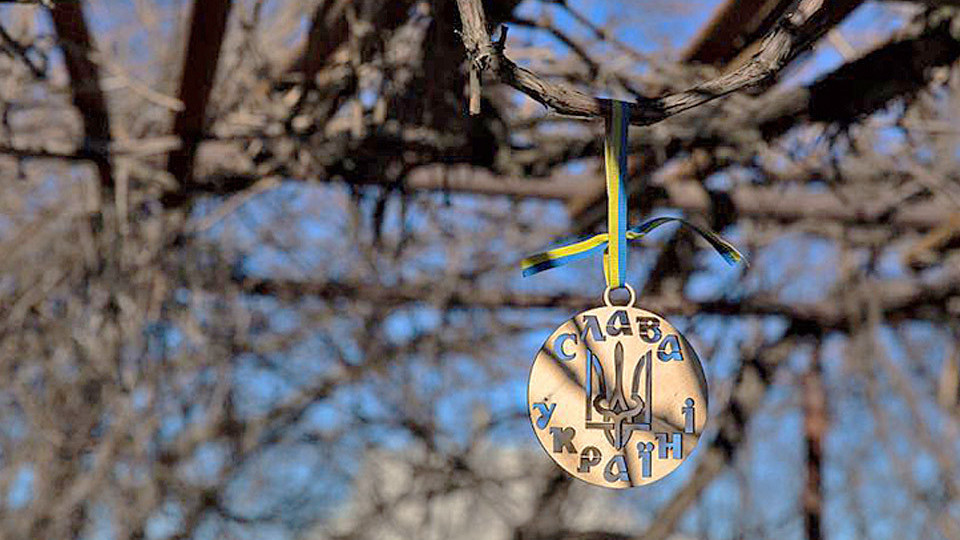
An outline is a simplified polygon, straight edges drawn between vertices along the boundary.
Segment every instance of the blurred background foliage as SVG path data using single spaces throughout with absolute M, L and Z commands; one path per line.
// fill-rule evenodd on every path
M 543 455 L 526 419 L 526 376 L 541 341 L 569 315 L 598 303 L 604 285 L 599 260 L 584 260 L 533 278 L 520 279 L 519 260 L 534 250 L 605 227 L 599 122 L 560 116 L 487 74 L 479 116 L 468 115 L 468 64 L 455 0 L 4 0 L 0 10 L 0 539 L 295 539 L 410 538 L 545 539 L 960 538 L 957 316 L 960 312 L 960 9 L 954 0 L 824 2 L 825 24 L 782 70 L 746 90 L 631 132 L 631 216 L 679 215 L 717 229 L 748 253 L 750 268 L 729 268 L 698 239 L 667 227 L 631 248 L 631 276 L 643 306 L 669 317 L 700 352 L 712 390 L 709 428 L 689 463 L 656 485 L 617 494 L 569 479 Z M 485 0 L 489 22 L 510 27 L 505 54 L 546 79 L 597 96 L 634 100 L 668 95 L 743 66 L 797 3 L 780 0 Z

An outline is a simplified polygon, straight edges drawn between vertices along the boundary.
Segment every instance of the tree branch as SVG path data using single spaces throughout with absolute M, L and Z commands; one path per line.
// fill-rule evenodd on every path
M 84 132 L 83 152 L 90 154 L 98 170 L 102 187 L 111 190 L 114 184 L 110 156 L 106 150 L 111 140 L 110 123 L 106 100 L 100 85 L 99 66 L 92 59 L 94 45 L 85 19 L 81 3 L 77 1 L 63 0 L 54 3 L 51 12 L 53 22 L 64 56 L 64 60 L 70 79 L 73 104 L 79 110 L 83 120 Z
M 818 122 L 848 125 L 882 108 L 895 99 L 910 99 L 928 84 L 935 72 L 930 68 L 950 65 L 960 59 L 960 40 L 952 34 L 951 26 L 957 18 L 957 11 L 949 7 L 925 15 L 902 34 L 859 58 L 845 64 L 809 85 L 768 94 L 738 111 L 733 121 L 729 118 L 703 120 L 696 130 L 686 128 L 685 135 L 676 137 L 665 143 L 667 150 L 664 160 L 695 148 L 708 150 L 727 145 L 736 147 L 744 145 L 743 134 L 753 132 L 765 140 L 775 139 L 803 122 Z M 602 221 L 605 212 L 605 195 L 603 183 L 595 184 L 592 192 L 571 204 L 571 212 L 582 230 Z M 599 143 L 595 141 L 583 151 L 592 155 L 599 153 Z M 781 200 L 776 206 L 783 208 L 790 202 Z M 752 160 L 753 152 L 744 152 L 747 158 Z M 846 207 L 840 214 L 853 210 Z
M 700 84 L 686 91 L 658 98 L 644 98 L 631 106 L 631 123 L 637 125 L 649 125 L 736 91 L 761 82 L 776 73 L 823 34 L 827 30 L 833 3 L 826 4 L 821 0 L 801 0 L 783 16 L 771 32 L 765 37 L 759 50 L 747 64 L 730 73 Z M 547 81 L 535 73 L 512 62 L 503 52 L 503 34 L 499 43 L 491 43 L 481 0 L 457 0 L 462 22 L 462 37 L 471 65 L 471 104 L 479 98 L 479 73 L 489 68 L 503 82 L 526 94 L 535 100 L 560 114 L 581 117 L 603 117 L 609 105 L 608 99 L 594 97 L 572 88 Z M 471 113 L 475 114 L 480 110 L 471 106 Z
M 207 106 L 215 78 L 216 70 L 232 0 L 196 0 L 194 4 L 189 39 L 183 64 L 179 96 L 184 108 L 176 116 L 173 132 L 182 142 L 182 146 L 170 154 L 167 169 L 182 185 L 191 184 L 194 160 L 198 146 L 202 139 L 206 121 Z
M 310 296 L 329 299 L 342 297 L 373 301 L 385 306 L 411 303 L 434 304 L 456 309 L 558 308 L 583 311 L 596 305 L 599 297 L 565 294 L 516 293 L 497 290 L 462 289 L 469 292 L 446 290 L 435 285 L 401 285 L 388 287 L 350 282 L 307 282 L 276 279 L 243 279 L 240 286 L 248 293 L 289 299 Z M 735 316 L 782 316 L 803 327 L 819 328 L 823 331 L 848 331 L 852 319 L 843 305 L 831 298 L 815 303 L 788 303 L 766 294 L 756 294 L 739 299 L 696 301 L 672 296 L 644 297 L 643 307 L 664 315 L 693 316 L 703 314 Z M 914 283 L 906 281 L 887 282 L 877 286 L 876 296 L 881 314 L 891 320 L 908 319 L 922 314 L 929 319 L 952 298 L 960 295 L 960 278 L 954 277 L 931 283 Z

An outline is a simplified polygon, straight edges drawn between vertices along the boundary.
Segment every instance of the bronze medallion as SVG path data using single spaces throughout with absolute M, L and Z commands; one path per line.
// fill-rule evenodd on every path
M 700 362 L 693 348 L 671 324 L 657 314 L 634 307 L 635 292 L 627 285 L 631 300 L 625 306 L 610 304 L 609 289 L 604 293 L 605 306 L 582 312 L 559 327 L 542 346 L 531 368 L 528 390 L 529 413 L 534 431 L 545 451 L 568 473 L 589 483 L 610 488 L 626 488 L 652 483 L 676 469 L 694 450 L 707 418 L 707 384 Z

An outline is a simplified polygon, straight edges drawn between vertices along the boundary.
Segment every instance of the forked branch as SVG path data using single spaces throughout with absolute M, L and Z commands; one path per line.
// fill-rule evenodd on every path
M 798 0 L 765 37 L 760 48 L 750 61 L 734 71 L 698 85 L 688 90 L 658 98 L 643 98 L 632 105 L 631 123 L 637 125 L 649 125 L 749 86 L 757 84 L 774 75 L 818 39 L 830 26 L 830 12 L 848 1 L 826 3 L 822 0 Z M 538 102 L 560 114 L 581 117 L 599 117 L 605 114 L 609 100 L 588 95 L 576 89 L 548 81 L 533 72 L 514 63 L 504 53 L 504 33 L 498 42 L 492 42 L 481 0 L 457 0 L 462 23 L 462 37 L 471 65 L 471 113 L 476 114 L 479 110 L 480 73 L 488 69 L 503 82 L 523 92 Z

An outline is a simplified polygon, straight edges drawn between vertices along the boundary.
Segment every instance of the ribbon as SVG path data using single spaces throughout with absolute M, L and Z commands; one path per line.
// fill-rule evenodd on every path
M 714 232 L 677 217 L 660 217 L 649 220 L 636 227 L 627 228 L 627 197 L 625 186 L 627 146 L 630 108 L 629 102 L 610 101 L 610 114 L 606 120 L 605 145 L 605 165 L 608 206 L 608 232 L 598 234 L 571 244 L 533 255 L 524 259 L 521 264 L 523 277 L 529 276 L 593 254 L 605 248 L 603 255 L 604 273 L 608 287 L 615 288 L 623 286 L 627 267 L 627 241 L 637 240 L 658 227 L 667 223 L 676 222 L 693 230 L 701 236 L 731 265 L 745 261 L 743 255 L 732 245 Z M 609 241 L 612 234 L 615 241 Z
M 600 233 L 568 245 L 533 255 L 524 259 L 521 264 L 524 277 L 557 267 L 572 261 L 592 255 L 606 247 L 608 240 L 608 233 Z M 673 217 L 659 217 L 647 221 L 636 227 L 627 229 L 625 236 L 628 241 L 640 239 L 654 229 L 667 223 L 676 222 L 693 230 L 709 242 L 712 247 L 731 265 L 745 261 L 744 257 L 734 246 L 712 231 L 703 228 L 681 218 Z M 604 262 L 605 266 L 610 266 L 605 257 Z
M 605 122 L 605 138 L 604 143 L 607 199 L 608 235 L 614 235 L 608 239 L 607 250 L 604 257 L 604 272 L 608 288 L 616 289 L 623 286 L 627 265 L 628 255 L 626 246 L 627 212 L 627 193 L 625 187 L 625 177 L 627 173 L 628 136 L 630 110 L 629 103 L 618 101 L 610 101 L 610 113 Z

